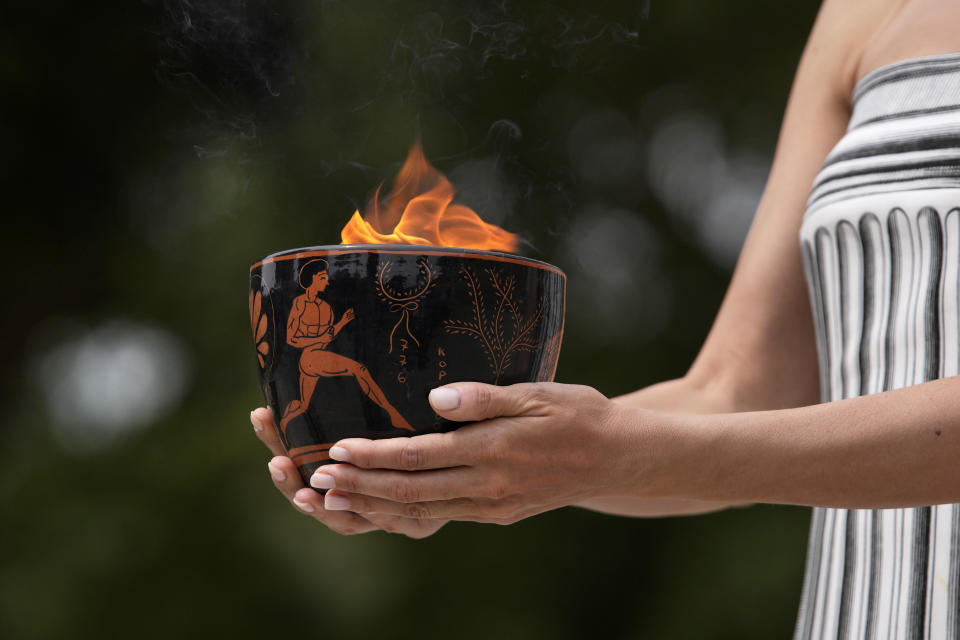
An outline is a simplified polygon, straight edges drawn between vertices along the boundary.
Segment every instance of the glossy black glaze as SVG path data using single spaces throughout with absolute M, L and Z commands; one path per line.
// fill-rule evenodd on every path
M 548 264 L 508 254 L 404 245 L 349 245 L 299 249 L 271 255 L 251 267 L 249 302 L 262 388 L 284 442 L 305 479 L 327 459 L 326 449 L 344 437 L 383 438 L 449 430 L 460 426 L 436 416 L 427 402 L 428 390 L 449 382 L 471 380 L 497 384 L 552 380 L 562 339 L 565 296 L 564 273 Z M 309 395 L 304 407 L 300 395 Z

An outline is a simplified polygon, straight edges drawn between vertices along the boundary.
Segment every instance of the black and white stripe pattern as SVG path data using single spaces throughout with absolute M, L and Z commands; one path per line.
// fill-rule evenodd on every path
M 830 401 L 914 385 L 936 378 L 960 375 L 960 53 L 894 63 L 867 76 L 857 87 L 849 131 L 832 151 L 814 185 L 800 234 L 817 335 L 823 401 Z M 814 509 L 803 595 L 794 639 L 960 639 L 960 504 L 918 508 L 872 510 Z
M 960 53 L 909 60 L 882 67 L 863 78 L 854 91 L 854 107 L 846 134 L 830 153 L 813 186 L 808 206 L 808 213 L 838 201 L 876 193 L 893 193 L 908 189 L 948 188 L 960 185 Z

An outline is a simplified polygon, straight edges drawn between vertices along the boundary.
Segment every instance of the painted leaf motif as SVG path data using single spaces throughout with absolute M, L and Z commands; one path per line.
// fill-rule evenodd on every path
M 262 305 L 262 293 L 259 291 L 257 291 L 254 297 L 253 301 L 253 305 L 252 318 L 256 319 L 260 317 Z
M 262 340 L 267 330 L 267 317 L 264 313 L 260 318 L 259 324 L 256 331 L 256 340 L 258 341 Z
M 265 339 L 269 326 L 269 322 L 264 305 L 262 290 L 250 290 L 249 304 L 251 327 L 258 360 L 261 369 L 266 368 L 266 363 L 265 356 L 268 356 L 270 352 L 270 345 Z

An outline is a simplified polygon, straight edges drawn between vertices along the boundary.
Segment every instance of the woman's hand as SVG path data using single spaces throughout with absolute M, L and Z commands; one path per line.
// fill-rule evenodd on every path
M 431 522 L 453 519 L 508 524 L 538 513 L 605 495 L 618 495 L 636 478 L 622 440 L 628 408 L 616 405 L 590 387 L 542 383 L 501 387 L 475 383 L 456 383 L 431 391 L 431 404 L 440 416 L 456 421 L 479 422 L 452 432 L 383 440 L 343 439 L 330 450 L 331 459 L 346 463 L 321 466 L 310 480 L 313 487 L 330 489 L 325 498 L 326 511 L 357 514 L 368 519 L 391 516 Z
M 251 422 L 258 437 L 275 456 L 267 465 L 276 487 L 301 512 L 311 516 L 337 533 L 350 535 L 379 530 L 401 534 L 418 539 L 432 535 L 446 523 L 442 520 L 420 520 L 383 514 L 363 516 L 346 511 L 330 511 L 324 508 L 323 496 L 315 490 L 305 487 L 292 460 L 286 456 L 276 431 L 271 412 L 263 407 L 251 412 Z

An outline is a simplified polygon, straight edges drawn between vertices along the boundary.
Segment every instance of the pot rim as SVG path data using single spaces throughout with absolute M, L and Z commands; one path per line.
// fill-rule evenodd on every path
M 266 264 L 293 259 L 356 253 L 410 254 L 457 257 L 514 263 L 555 272 L 565 278 L 564 272 L 557 267 L 544 261 L 504 252 L 425 245 L 395 244 L 345 244 L 343 245 L 323 245 L 290 249 L 272 253 L 255 262 L 250 268 L 251 271 Z

